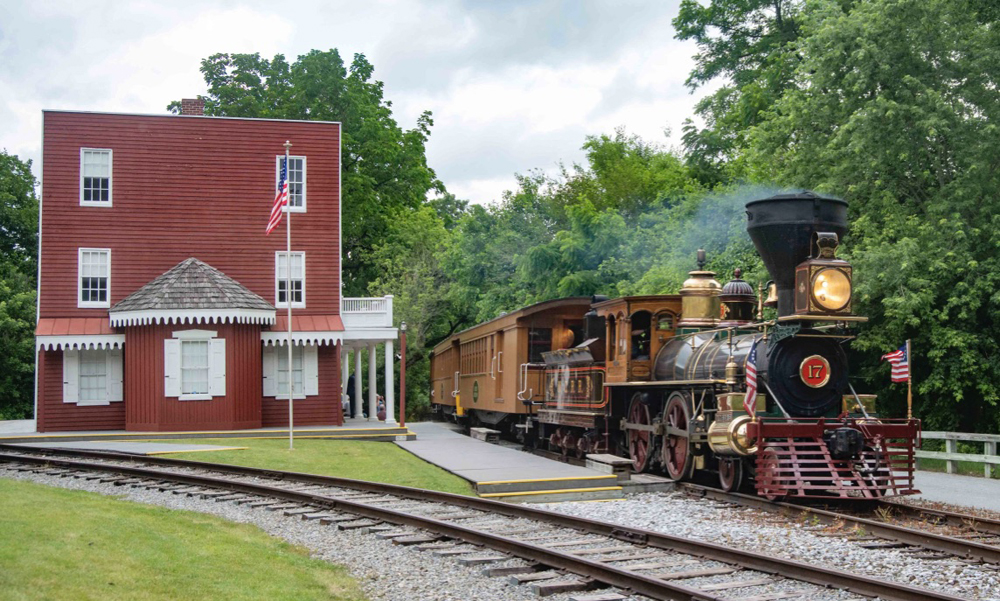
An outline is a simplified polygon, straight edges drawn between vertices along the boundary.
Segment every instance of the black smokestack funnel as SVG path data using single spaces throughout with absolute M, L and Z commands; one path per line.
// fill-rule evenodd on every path
M 747 230 L 776 286 L 778 294 L 778 315 L 783 316 L 794 314 L 795 267 L 815 253 L 812 244 L 816 232 L 835 232 L 841 240 L 847 230 L 847 201 L 831 196 L 823 196 L 807 190 L 785 193 L 747 202 L 746 207 L 748 221 Z

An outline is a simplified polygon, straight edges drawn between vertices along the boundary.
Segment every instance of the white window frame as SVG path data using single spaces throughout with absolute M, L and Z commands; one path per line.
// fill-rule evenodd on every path
M 287 357 L 287 346 L 264 345 L 262 352 L 262 380 L 263 396 L 280 400 L 288 400 L 287 386 L 284 390 L 278 390 L 278 354 L 283 354 Z M 293 400 L 301 400 L 319 394 L 318 383 L 318 345 L 312 344 L 308 345 L 295 345 L 295 349 L 302 348 L 303 358 L 303 394 L 293 393 Z
M 289 160 L 302 160 L 302 182 L 301 205 L 291 206 L 291 189 L 290 192 L 289 206 L 285 207 L 285 212 L 302 213 L 306 213 L 307 183 L 307 160 L 306 156 L 296 155 L 289 155 Z M 281 163 L 286 155 L 276 155 L 275 184 L 275 191 L 277 195 L 280 178 Z
M 79 201 L 81 206 L 96 207 L 109 207 L 113 206 L 113 150 L 106 148 L 95 148 L 81 147 L 80 152 L 79 175 Z M 99 152 L 108 154 L 108 201 L 92 200 L 88 201 L 84 199 L 84 158 L 87 152 L 95 153 Z
M 192 329 L 172 332 L 172 338 L 164 339 L 164 383 L 165 397 L 176 398 L 181 401 L 204 401 L 211 400 L 215 397 L 226 395 L 226 351 L 224 338 L 219 338 L 216 331 Z M 182 394 L 182 350 L 184 341 L 204 341 L 208 343 L 208 394 Z
M 288 254 L 284 251 L 275 251 L 275 304 L 275 308 L 288 308 L 288 302 L 280 302 L 279 288 L 281 282 L 286 280 L 279 277 L 279 262 L 282 257 Z M 290 256 L 302 256 L 302 298 L 301 302 L 292 302 L 292 308 L 306 308 L 306 251 L 291 251 Z M 286 296 L 290 300 L 292 295 L 289 289 Z M 296 278 L 292 278 L 292 282 L 298 281 Z M 291 263 L 289 260 L 289 269 L 291 269 Z
M 110 307 L 111 290 L 111 270 L 112 260 L 110 248 L 78 248 L 78 273 L 76 281 L 78 304 L 78 308 L 106 308 Z M 102 252 L 107 254 L 107 292 L 105 301 L 83 301 L 82 273 L 83 269 L 83 258 L 85 252 Z
M 81 381 L 82 375 L 80 367 L 80 349 L 64 349 L 63 354 L 63 402 L 76 404 L 78 406 L 105 406 L 111 403 L 123 401 L 123 352 L 121 348 L 108 349 L 86 350 L 86 352 L 104 352 L 106 363 L 106 391 L 105 398 L 85 401 L 80 399 Z

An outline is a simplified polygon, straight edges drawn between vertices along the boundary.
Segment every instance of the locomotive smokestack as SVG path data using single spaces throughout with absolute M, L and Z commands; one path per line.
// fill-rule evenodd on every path
M 779 194 L 767 198 L 751 201 L 746 204 L 748 221 L 747 230 L 777 288 L 779 317 L 794 314 L 795 267 L 818 251 L 813 246 L 816 232 L 834 232 L 841 240 L 847 230 L 847 201 L 831 196 L 823 196 L 807 190 Z

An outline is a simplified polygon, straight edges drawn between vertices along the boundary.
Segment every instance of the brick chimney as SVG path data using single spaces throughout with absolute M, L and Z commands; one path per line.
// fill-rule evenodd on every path
M 181 115 L 204 115 L 204 100 L 201 98 L 196 98 L 192 99 L 181 99 Z

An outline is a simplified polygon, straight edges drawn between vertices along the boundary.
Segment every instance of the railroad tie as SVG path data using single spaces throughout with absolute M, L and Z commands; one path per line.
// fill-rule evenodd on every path
M 445 549 L 432 551 L 433 555 L 444 557 L 458 556 L 471 554 L 479 551 L 477 547 L 463 546 L 455 549 Z
M 778 581 L 773 578 L 761 578 L 754 579 L 702 585 L 699 589 L 706 592 L 725 590 L 736 588 L 745 588 L 770 584 Z
M 493 554 L 491 555 L 468 555 L 459 557 L 458 562 L 463 565 L 480 565 L 489 563 L 493 563 L 510 559 L 510 556 Z
M 306 513 L 302 514 L 302 519 L 306 521 L 320 520 L 324 518 L 331 518 L 336 517 L 332 514 L 320 512 L 315 512 L 313 513 Z
M 488 567 L 482 570 L 481 574 L 488 577 L 503 577 L 518 574 L 524 574 L 542 571 L 548 568 L 539 564 L 533 563 L 523 566 Z
M 423 545 L 427 543 L 432 543 L 441 539 L 441 536 L 428 534 L 416 534 L 410 533 L 407 535 L 393 538 L 393 544 L 405 546 L 419 545 Z M 422 551 L 426 549 L 422 547 L 419 547 Z
M 412 536 L 415 534 L 412 530 L 406 530 L 402 531 L 398 530 L 391 530 L 380 532 L 376 535 L 376 538 L 386 540 L 391 540 L 397 538 Z
M 585 579 L 581 580 L 577 579 L 567 579 L 569 580 L 549 581 L 531 584 L 531 589 L 536 595 L 542 597 L 561 593 L 591 590 L 602 586 L 591 580 Z
M 808 593 L 805 591 L 800 590 L 798 591 L 791 591 L 770 593 L 749 597 L 740 598 L 739 601 L 769 601 L 792 598 L 801 598 Z
M 739 570 L 737 568 L 727 567 L 721 567 L 717 568 L 708 568 L 676 572 L 669 572 L 650 575 L 653 577 L 662 580 L 676 580 L 718 575 L 730 574 Z
M 303 508 L 299 508 L 291 509 L 283 511 L 283 515 L 291 517 L 293 516 L 297 516 L 316 512 L 318 508 L 314 507 L 305 507 Z
M 621 601 L 628 598 L 626 596 L 616 593 L 599 593 L 599 594 L 580 596 L 571 596 L 568 601 Z
M 509 582 L 514 585 L 518 585 L 531 582 L 546 580 L 554 580 L 565 575 L 554 571 L 544 571 L 538 572 L 510 575 Z
M 379 524 L 379 522 L 367 520 L 360 520 L 358 521 L 337 523 L 337 528 L 340 530 L 355 530 L 366 529 Z
M 324 517 L 320 517 L 320 524 L 325 525 L 334 525 L 343 522 L 349 522 L 358 520 L 358 516 L 352 515 L 339 514 L 334 516 Z

